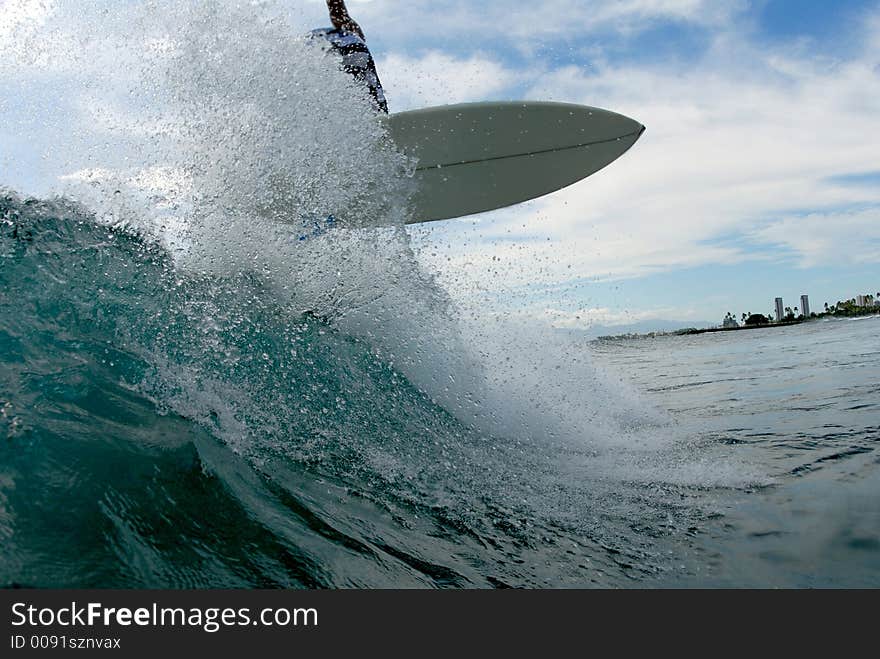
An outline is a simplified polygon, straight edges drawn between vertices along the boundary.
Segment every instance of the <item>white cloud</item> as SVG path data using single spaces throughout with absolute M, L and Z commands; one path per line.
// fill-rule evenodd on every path
M 516 291 L 519 287 L 538 286 L 547 291 L 557 283 L 571 280 L 614 281 L 643 276 L 676 268 L 694 267 L 708 263 L 734 263 L 747 257 L 734 248 L 706 245 L 698 248 L 688 241 L 677 243 L 663 240 L 662 230 L 649 230 L 645 236 L 634 234 L 601 238 L 600 230 L 608 230 L 602 227 L 584 227 L 577 231 L 570 231 L 567 236 L 558 234 L 552 218 L 544 216 L 543 221 L 557 238 L 537 240 L 502 239 L 495 234 L 485 231 L 474 236 L 472 231 L 457 232 L 454 237 L 445 241 L 448 250 L 422 249 L 423 260 L 437 270 L 452 291 L 462 294 L 499 290 Z M 429 237 L 425 243 L 435 249 L 436 241 Z
M 488 56 L 479 53 L 467 58 L 456 58 L 437 51 L 431 51 L 419 57 L 412 57 L 399 53 L 393 53 L 382 59 L 377 65 L 392 108 L 396 112 L 432 105 L 458 103 L 481 100 L 492 97 L 516 81 L 516 74 Z
M 602 30 L 611 30 L 624 33 L 636 33 L 661 21 L 675 20 L 703 25 L 722 25 L 747 5 L 741 0 L 594 0 L 587 2 L 580 0 L 544 0 L 540 2 L 512 2 L 508 0 L 489 0 L 475 4 L 470 0 L 411 0 L 405 3 L 398 0 L 376 0 L 357 8 L 356 17 L 370 34 L 381 31 L 383 38 L 391 37 L 402 41 L 445 39 L 449 41 L 465 39 L 472 40 L 476 36 L 487 43 L 506 41 L 515 48 L 520 43 L 562 38 L 573 39 Z
M 812 213 L 801 216 L 790 216 L 754 231 L 751 236 L 754 241 L 787 248 L 798 256 L 800 266 L 805 268 L 847 261 L 858 263 L 880 263 L 880 206 L 871 209 L 846 212 Z
M 603 326 L 612 327 L 640 323 L 645 321 L 662 320 L 673 318 L 682 321 L 693 319 L 697 316 L 694 311 L 690 310 L 668 307 L 649 309 L 614 309 L 607 307 L 590 307 L 572 311 L 568 311 L 550 308 L 544 309 L 541 314 L 546 322 L 554 327 L 561 328 L 587 330 L 595 326 Z
M 698 310 L 686 306 L 678 307 L 668 306 L 649 309 L 637 308 L 613 308 L 606 306 L 585 307 L 574 310 L 561 309 L 553 307 L 537 306 L 528 309 L 504 310 L 499 313 L 488 313 L 484 307 L 473 310 L 473 316 L 481 318 L 489 317 L 514 326 L 547 326 L 557 329 L 584 332 L 594 335 L 605 331 L 610 328 L 620 328 L 626 326 L 637 326 L 640 331 L 646 331 L 657 321 L 655 327 L 669 328 L 667 323 L 672 322 L 676 324 L 675 330 L 686 326 L 689 322 L 702 327 L 706 322 Z

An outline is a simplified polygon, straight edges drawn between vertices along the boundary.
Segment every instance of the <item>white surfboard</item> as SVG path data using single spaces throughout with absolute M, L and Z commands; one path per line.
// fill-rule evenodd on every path
M 628 150 L 646 129 L 642 124 L 620 114 L 587 106 L 547 102 L 484 102 L 434 107 L 389 115 L 386 119 L 390 136 L 398 148 L 418 160 L 411 224 L 458 217 L 505 207 L 544 195 L 572 184 L 607 166 Z

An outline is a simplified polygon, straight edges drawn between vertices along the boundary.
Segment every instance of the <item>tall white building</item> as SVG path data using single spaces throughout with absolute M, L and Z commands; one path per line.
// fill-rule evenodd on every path
M 857 295 L 856 298 L 856 306 L 862 307 L 867 306 L 867 296 L 863 295 Z
M 810 318 L 810 309 L 808 295 L 801 295 L 801 312 L 805 318 Z
M 775 303 L 776 321 L 778 322 L 782 321 L 784 317 L 783 299 L 780 297 L 775 298 Z

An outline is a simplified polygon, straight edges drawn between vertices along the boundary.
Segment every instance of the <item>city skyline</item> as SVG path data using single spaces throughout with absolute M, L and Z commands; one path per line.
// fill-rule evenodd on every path
M 860 294 L 831 301 L 825 301 L 818 310 L 814 310 L 811 303 L 809 294 L 800 294 L 798 305 L 786 304 L 784 297 L 776 297 L 773 301 L 773 309 L 768 313 L 757 311 L 726 312 L 724 322 L 729 318 L 738 321 L 754 314 L 764 316 L 772 321 L 780 322 L 790 315 L 807 318 L 827 313 L 837 307 L 851 303 L 855 306 L 867 308 L 880 307 L 880 291 L 875 294 L 871 293 Z

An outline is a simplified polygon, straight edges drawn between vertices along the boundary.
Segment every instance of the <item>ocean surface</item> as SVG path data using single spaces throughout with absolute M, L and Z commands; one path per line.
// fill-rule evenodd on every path
M 877 317 L 813 322 L 786 328 L 651 339 L 539 341 L 544 374 L 507 363 L 515 356 L 449 366 L 443 351 L 429 344 L 416 351 L 430 372 L 474 368 L 492 383 L 502 374 L 504 396 L 487 384 L 445 396 L 381 340 L 332 318 L 301 312 L 255 273 L 227 276 L 182 273 L 164 249 L 125 229 L 103 225 L 78 206 L 5 197 L 0 213 L 0 584 L 45 587 L 656 587 L 703 586 L 811 587 L 880 585 L 880 365 Z M 403 327 L 380 321 L 371 331 L 386 327 L 405 352 Z
M 825 319 L 789 327 L 636 340 L 602 341 L 592 344 L 597 358 L 620 369 L 657 404 L 671 412 L 683 434 L 693 433 L 724 448 L 716 455 L 718 460 L 740 459 L 761 468 L 770 480 L 762 486 L 706 493 L 718 504 L 717 517 L 672 540 L 673 564 L 655 584 L 680 587 L 880 587 L 880 322 L 880 316 L 841 319 Z
M 363 90 L 320 51 L 295 36 L 308 28 L 286 22 L 287 3 L 188 3 L 159 0 L 117 12 L 78 2 L 61 2 L 3 46 L 0 70 L 10 85 L 1 108 L 17 108 L 18 123 L 0 128 L 0 269 L 0 587 L 203 588 L 783 587 L 880 586 L 880 347 L 878 318 L 816 322 L 773 330 L 594 342 L 523 320 L 522 313 L 483 314 L 456 301 L 424 262 L 405 224 L 413 163 L 390 146 Z

